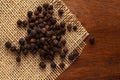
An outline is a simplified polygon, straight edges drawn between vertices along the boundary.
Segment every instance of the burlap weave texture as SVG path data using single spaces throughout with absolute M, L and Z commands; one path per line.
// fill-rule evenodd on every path
M 65 65 L 66 63 L 65 69 L 61 70 L 59 66 L 58 66 L 61 61 L 60 62 L 60 58 L 56 57 L 55 60 L 55 61 L 57 64 L 57 68 L 54 70 L 53 71 L 50 67 L 50 63 L 48 62 L 46 62 L 47 66 L 46 70 L 41 70 L 38 65 L 40 61 L 40 59 L 38 55 L 32 56 L 34 55 L 30 54 L 26 57 L 25 56 L 21 56 L 22 60 L 20 64 L 16 63 L 15 59 L 16 57 L 17 56 L 13 53 L 9 51 L 4 47 L 4 43 L 9 40 L 10 41 L 11 41 L 13 45 L 17 45 L 17 47 L 19 46 L 18 43 L 18 39 L 26 36 L 26 29 L 22 28 L 17 28 L 16 26 L 16 22 L 19 18 L 20 19 L 22 20 L 27 19 L 26 14 L 28 10 L 30 10 L 34 11 L 37 6 L 40 5 L 41 5 L 46 2 L 53 4 L 55 13 L 54 16 L 57 18 L 58 22 L 64 21 L 68 24 L 70 23 L 78 26 L 78 28 L 77 32 L 65 33 L 67 34 L 63 37 L 67 40 L 67 46 L 69 50 L 68 56 L 74 49 L 77 49 L 80 54 L 85 46 L 85 43 L 82 41 L 87 37 L 88 33 L 87 32 L 81 24 L 76 18 L 70 11 L 62 1 L 58 0 L 0 0 L 0 80 L 53 80 L 57 78 L 62 72 L 70 66 L 72 62 L 69 62 L 67 58 L 64 60 Z M 63 9 L 65 13 L 62 18 L 59 18 L 57 15 L 57 10 L 59 9 Z

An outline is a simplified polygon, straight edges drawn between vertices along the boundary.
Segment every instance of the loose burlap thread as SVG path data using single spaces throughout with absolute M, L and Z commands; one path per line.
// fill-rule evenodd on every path
M 54 70 L 53 71 L 50 67 L 50 63 L 48 62 L 46 62 L 47 66 L 45 70 L 40 69 L 38 64 L 41 61 L 38 55 L 38 54 L 34 56 L 31 54 L 29 54 L 26 56 L 21 55 L 21 57 L 22 61 L 19 63 L 16 62 L 15 59 L 17 55 L 16 55 L 8 50 L 4 47 L 4 43 L 9 40 L 12 44 L 17 46 L 18 47 L 19 47 L 18 42 L 19 38 L 27 36 L 26 35 L 26 29 L 22 28 L 17 28 L 16 26 L 16 22 L 18 19 L 25 20 L 27 19 L 26 14 L 28 10 L 34 11 L 37 6 L 40 5 L 41 5 L 46 2 L 52 4 L 53 4 L 55 13 L 54 15 L 57 19 L 58 23 L 62 21 L 64 21 L 68 24 L 70 24 L 70 23 L 77 26 L 78 28 L 77 32 L 72 32 L 68 33 L 68 31 L 65 36 L 63 36 L 67 41 L 67 46 L 69 50 L 68 56 L 75 48 L 80 54 L 85 46 L 85 43 L 82 41 L 87 37 L 88 33 L 81 24 L 76 18 L 75 15 L 73 15 L 63 2 L 64 1 L 58 0 L 0 0 L 0 80 L 53 80 L 55 79 L 73 63 L 74 62 L 70 62 L 67 58 L 63 61 L 65 64 L 65 68 L 63 69 L 60 68 L 59 65 L 61 61 L 59 57 L 57 57 L 56 56 L 55 61 L 57 64 L 57 68 Z M 63 9 L 65 13 L 64 14 L 62 18 L 59 18 L 57 12 L 58 9 Z

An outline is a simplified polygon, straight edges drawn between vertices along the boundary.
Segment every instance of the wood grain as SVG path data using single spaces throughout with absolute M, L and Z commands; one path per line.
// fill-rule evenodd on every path
M 88 44 L 87 45 L 84 50 L 80 57 L 74 62 L 72 66 L 68 69 L 61 75 L 59 77 L 57 80 L 120 80 L 120 0 L 63 0 L 71 11 L 73 13 L 77 16 L 78 20 L 82 22 L 86 29 L 90 34 L 90 35 L 95 37 L 96 42 L 93 46 L 89 44 L 88 39 L 89 41 L 89 37 L 84 41 Z

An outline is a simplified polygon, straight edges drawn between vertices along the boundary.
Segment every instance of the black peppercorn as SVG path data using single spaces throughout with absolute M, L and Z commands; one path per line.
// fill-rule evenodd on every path
M 30 38 L 30 43 L 35 43 L 36 41 L 36 39 L 32 38 L 31 40 Z
M 39 11 L 36 10 L 34 13 L 34 15 L 38 16 L 39 15 Z
M 62 37 L 60 36 L 58 36 L 56 37 L 58 41 L 60 41 Z
M 49 5 L 49 3 L 44 3 L 43 6 L 44 9 L 47 9 Z
M 27 27 L 28 22 L 25 20 L 23 22 L 23 27 Z
M 40 28 L 44 28 L 42 27 L 46 26 L 42 23 L 38 25 Z
M 23 54 L 26 55 L 28 54 L 28 50 L 26 48 L 24 51 L 23 49 Z
M 75 49 L 73 52 L 73 53 L 68 56 L 69 61 L 70 60 L 74 60 L 79 54 Z
M 48 8 L 48 10 L 53 10 L 53 5 L 49 5 Z
M 65 66 L 65 65 L 63 62 L 59 64 L 59 65 L 62 70 Z
M 72 25 L 70 24 L 68 24 L 67 29 L 69 32 L 72 30 Z
M 56 24 L 57 20 L 56 22 L 56 18 L 51 18 L 50 21 L 52 25 Z
M 66 53 L 64 52 L 63 51 L 60 55 L 60 58 L 63 59 L 66 57 Z
M 17 51 L 16 50 L 16 46 L 13 46 L 9 49 L 13 52 Z
M 19 39 L 19 44 L 22 45 L 26 44 L 25 43 L 25 40 L 22 38 Z
M 33 16 L 29 19 L 31 19 L 31 22 L 35 22 L 37 18 L 36 16 Z
M 30 36 L 35 37 L 36 33 L 37 34 L 36 30 L 32 30 L 30 34 Z
M 52 61 L 54 60 L 54 56 L 50 55 L 47 55 L 46 58 L 47 60 Z
M 66 40 L 64 39 L 62 39 L 61 42 L 64 47 L 66 43 Z
M 32 29 L 28 28 L 27 31 L 28 34 L 30 34 Z
M 73 30 L 76 31 L 77 31 L 77 26 L 73 26 Z
M 29 23 L 29 27 L 33 29 L 35 25 L 34 23 Z
M 56 45 L 58 44 L 58 40 L 53 40 L 53 44 Z
M 40 14 L 42 11 L 42 7 L 40 6 L 38 6 L 37 8 L 37 12 L 38 10 Z
M 55 62 L 52 62 L 51 65 L 50 65 L 53 70 L 54 68 L 55 70 L 56 66 Z
M 30 43 L 30 48 L 31 50 L 35 50 L 36 48 L 36 44 L 32 43 L 31 45 Z
M 61 9 L 58 10 L 58 15 L 61 16 L 63 15 L 64 11 Z
M 21 50 L 20 49 L 16 49 L 17 54 L 20 54 L 21 52 Z
M 39 66 L 43 69 L 47 68 L 46 67 L 46 64 L 44 62 L 40 62 Z
M 7 48 L 10 48 L 11 46 L 11 44 L 8 40 L 5 44 L 6 49 Z
M 68 48 L 66 46 L 63 50 L 64 53 L 67 53 L 68 52 Z
M 92 46 L 95 42 L 95 41 L 94 37 L 90 37 L 89 42 Z
M 54 12 L 53 10 L 49 10 L 48 12 L 51 16 L 52 14 L 53 16 Z
M 21 27 L 22 26 L 22 22 L 23 21 L 19 20 L 17 22 L 18 27 Z
M 30 17 L 34 14 L 33 13 L 32 11 L 28 11 L 27 14 L 28 18 L 32 18 Z
M 65 22 L 61 22 L 60 25 L 60 27 L 64 28 L 65 26 Z
M 21 62 L 21 58 L 18 56 L 16 59 L 17 62 Z
M 43 13 L 44 17 L 45 16 L 47 15 L 47 11 L 44 10 Z
M 21 45 L 20 48 L 21 51 L 24 51 L 25 50 L 25 46 Z

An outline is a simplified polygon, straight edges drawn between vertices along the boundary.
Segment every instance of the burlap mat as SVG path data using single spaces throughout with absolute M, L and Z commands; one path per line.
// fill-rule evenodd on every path
M 55 12 L 54 16 L 56 16 L 58 20 L 58 22 L 63 21 L 67 22 L 67 24 L 71 23 L 77 25 L 78 27 L 78 28 L 77 32 L 75 32 L 67 33 L 64 37 L 67 41 L 67 47 L 69 48 L 69 52 L 68 55 L 75 49 L 77 49 L 80 54 L 85 46 L 85 44 L 83 41 L 87 36 L 88 34 L 81 24 L 76 18 L 69 10 L 63 2 L 59 0 L 0 0 L 0 80 L 53 80 L 57 78 L 62 72 L 70 66 L 72 62 L 69 62 L 67 58 L 64 60 L 65 65 L 65 69 L 60 69 L 59 64 L 61 62 L 59 58 L 56 58 L 55 61 L 57 63 L 57 67 L 54 71 L 50 68 L 50 64 L 51 63 L 47 62 L 47 66 L 46 70 L 43 70 L 39 69 L 39 65 L 38 65 L 40 61 L 39 56 L 34 56 L 30 54 L 26 57 L 25 56 L 21 56 L 22 60 L 20 64 L 16 63 L 15 59 L 16 57 L 17 56 L 13 53 L 9 51 L 4 47 L 4 43 L 9 40 L 10 41 L 15 45 L 19 46 L 18 43 L 18 39 L 22 37 L 25 37 L 26 33 L 26 30 L 22 28 L 18 29 L 16 26 L 16 22 L 18 19 L 22 19 L 22 20 L 26 19 L 26 14 L 28 10 L 30 10 L 34 11 L 37 6 L 42 4 L 46 2 L 53 4 L 54 8 L 55 8 Z M 57 10 L 60 9 L 60 8 L 64 10 L 65 12 L 64 16 L 61 18 L 57 17 Z

